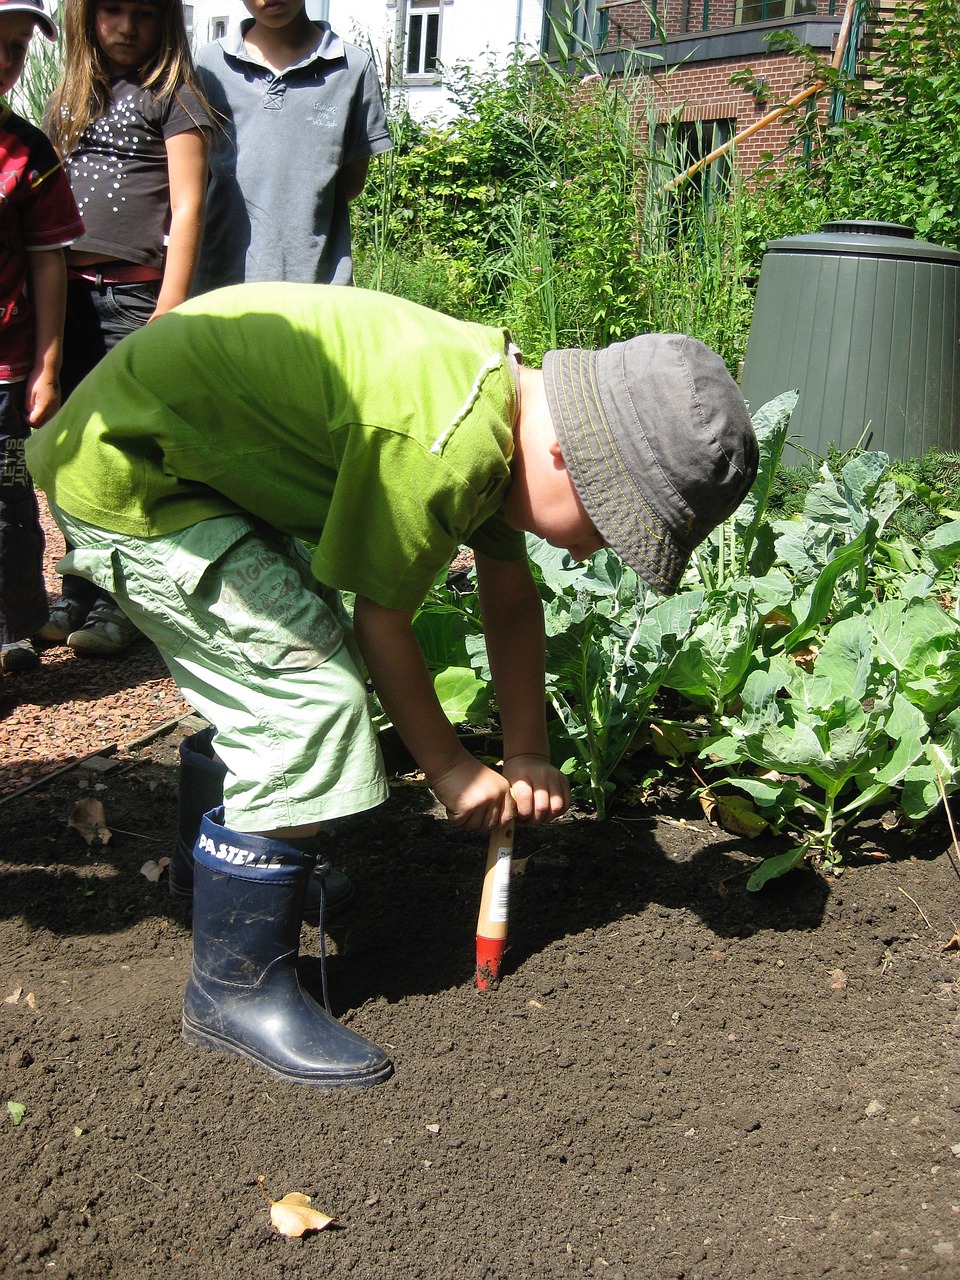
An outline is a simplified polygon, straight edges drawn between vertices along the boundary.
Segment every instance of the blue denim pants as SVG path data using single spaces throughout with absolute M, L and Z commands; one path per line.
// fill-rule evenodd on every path
M 69 279 L 68 284 L 61 376 L 62 394 L 64 401 L 79 383 L 122 338 L 142 327 L 149 319 L 156 306 L 160 282 L 109 285 L 105 283 L 99 286 L 85 280 Z M 62 596 L 89 611 L 98 600 L 109 599 L 108 595 L 77 575 L 67 574 L 62 578 Z

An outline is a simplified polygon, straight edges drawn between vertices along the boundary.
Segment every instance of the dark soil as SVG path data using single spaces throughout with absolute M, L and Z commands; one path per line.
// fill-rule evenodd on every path
M 767 1277 L 956 1277 L 960 1271 L 960 1098 L 953 1090 L 958 1026 L 958 879 L 946 825 L 933 826 L 912 841 L 866 827 L 840 879 L 802 869 L 752 895 L 744 887 L 759 848 L 710 828 L 681 802 L 626 812 L 601 825 L 577 814 L 553 827 L 519 831 L 510 948 L 498 990 L 475 991 L 473 945 L 485 843 L 442 822 L 423 788 L 399 784 L 383 809 L 338 827 L 339 862 L 357 884 L 356 904 L 331 926 L 330 976 L 335 1012 L 392 1052 L 396 1076 L 369 1092 L 327 1093 L 283 1084 L 240 1060 L 189 1047 L 179 1037 L 180 998 L 190 962 L 189 914 L 140 868 L 170 853 L 175 822 L 177 730 L 139 748 L 116 753 L 112 772 L 73 767 L 7 798 L 0 808 L 0 1077 L 3 1099 L 26 1107 L 20 1124 L 0 1106 L 4 1174 L 0 1191 L 0 1276 L 88 1280 L 340 1280 L 501 1280 L 585 1276 L 638 1280 Z M 258 1182 L 274 1197 L 302 1190 L 338 1225 L 298 1242 L 275 1233 Z M 76 800 L 100 798 L 113 839 L 92 850 L 66 825 Z M 317 934 L 304 929 L 304 982 L 317 986 Z
M 329 931 L 334 1011 L 392 1051 L 397 1075 L 368 1093 L 328 1094 L 281 1083 L 243 1062 L 189 1047 L 179 1039 L 180 994 L 190 965 L 190 913 L 140 871 L 171 853 L 176 815 L 177 720 L 188 710 L 148 644 L 113 662 L 83 661 L 64 648 L 47 651 L 40 672 L 0 684 L 0 1229 L 0 1276 L 92 1280 L 340 1280 L 515 1280 L 583 1276 L 625 1280 L 937 1277 L 960 1276 L 959 950 L 960 886 L 947 825 L 935 823 L 910 839 L 868 823 L 856 832 L 842 877 L 820 877 L 809 867 L 750 895 L 744 882 L 764 848 L 711 829 L 678 793 L 600 825 L 576 813 L 557 826 L 518 832 L 510 946 L 498 990 L 475 991 L 473 944 L 485 846 L 441 821 L 424 789 L 398 782 L 386 807 L 338 827 L 339 861 L 357 884 L 357 902 Z M 338 1225 L 299 1242 L 276 1234 L 258 1185 L 261 1175 L 272 1197 L 303 1190 Z M 113 837 L 91 850 L 67 824 L 79 798 L 100 799 Z M 304 930 L 304 984 L 318 988 L 317 933 Z M 46 516 L 50 596 L 60 535 Z M 5 1102 L 26 1108 L 18 1125 Z

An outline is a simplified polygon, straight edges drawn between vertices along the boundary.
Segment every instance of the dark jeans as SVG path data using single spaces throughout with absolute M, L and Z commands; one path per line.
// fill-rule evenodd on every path
M 43 574 L 44 539 L 35 492 L 24 459 L 24 443 L 31 433 L 25 418 L 25 382 L 0 384 L 0 645 L 31 637 L 46 621 L 48 610 Z
M 83 280 L 69 280 L 61 376 L 62 395 L 65 400 L 78 384 L 121 339 L 144 325 L 155 310 L 160 282 L 98 286 Z M 109 595 L 84 579 L 68 574 L 63 577 L 61 590 L 63 597 L 82 606 L 87 612 L 100 600 L 110 600 Z

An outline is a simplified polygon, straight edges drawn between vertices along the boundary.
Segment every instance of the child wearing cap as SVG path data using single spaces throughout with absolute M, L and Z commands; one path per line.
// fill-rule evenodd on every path
M 48 607 L 43 575 L 44 540 L 36 497 L 24 459 L 24 443 L 32 428 L 41 427 L 56 412 L 60 402 L 59 374 L 64 318 L 66 275 L 63 248 L 83 233 L 83 225 L 66 178 L 52 146 L 38 129 L 0 102 L 0 352 L 0 668 L 6 673 L 36 669 L 40 660 L 31 639 L 48 620 Z M 57 38 L 57 27 L 37 0 L 0 0 L 0 94 L 8 95 L 21 75 L 30 40 L 37 27 L 50 41 Z
M 608 544 L 659 590 L 675 590 L 692 548 L 742 501 L 755 475 L 758 449 L 743 400 L 719 358 L 695 340 L 675 335 L 638 337 L 600 352 L 551 351 L 542 372 L 522 366 L 505 330 L 461 322 L 387 295 L 319 286 L 276 284 L 232 287 L 193 300 L 129 338 L 104 360 L 27 452 L 30 466 L 90 577 L 112 593 L 159 648 L 189 701 L 217 725 L 217 750 L 228 768 L 224 807 L 205 815 L 194 852 L 194 963 L 184 1000 L 183 1035 L 193 1043 L 234 1052 L 291 1081 L 326 1087 L 373 1084 L 391 1073 L 385 1052 L 335 1021 L 300 989 L 296 976 L 300 915 L 322 823 L 378 805 L 387 795 L 362 681 L 329 593 L 355 592 L 354 629 L 363 660 L 387 712 L 453 822 L 478 831 L 511 819 L 550 822 L 570 804 L 567 781 L 549 761 L 544 708 L 542 607 L 526 561 L 524 533 L 539 535 L 579 559 Z M 440 708 L 411 627 L 413 613 L 461 543 L 473 547 L 487 645 L 503 729 L 504 771 L 489 769 L 464 750 Z
M 199 293 L 229 284 L 277 280 L 348 285 L 353 282 L 349 204 L 363 190 L 371 157 L 392 150 L 377 71 L 368 52 L 342 40 L 325 22 L 310 20 L 302 0 L 243 0 L 250 16 L 236 32 L 202 48 L 196 58 L 201 84 L 223 127 L 214 134 L 204 233 L 194 291 Z

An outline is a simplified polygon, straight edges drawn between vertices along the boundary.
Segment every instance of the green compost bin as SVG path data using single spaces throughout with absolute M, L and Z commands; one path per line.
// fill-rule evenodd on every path
M 960 252 L 916 239 L 909 228 L 889 223 L 852 221 L 827 223 L 820 232 L 769 242 L 762 264 L 741 381 L 742 391 L 752 411 L 790 388 L 801 392 L 791 425 L 791 439 L 797 447 L 824 458 L 832 445 L 844 451 L 857 447 L 883 451 L 898 459 L 919 456 L 929 450 L 960 451 Z

